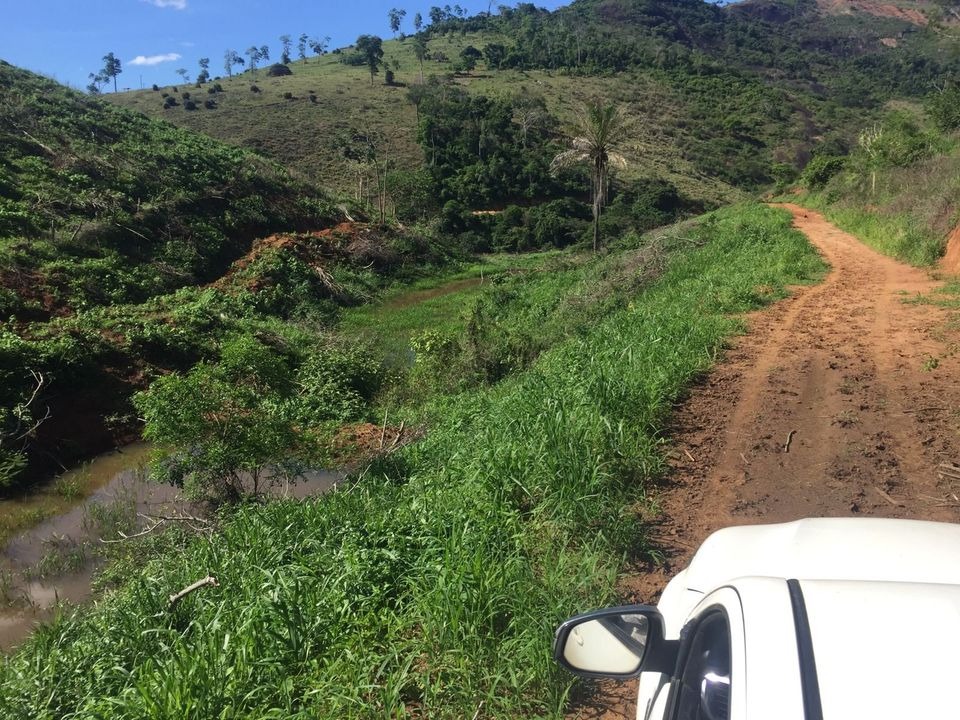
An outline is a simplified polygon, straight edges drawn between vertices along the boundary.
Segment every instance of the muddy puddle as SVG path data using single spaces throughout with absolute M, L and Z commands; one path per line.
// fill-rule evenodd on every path
M 0 651 L 8 652 L 27 637 L 39 623 L 52 617 L 61 603 L 80 604 L 91 598 L 93 578 L 102 561 L 102 540 L 122 540 L 120 533 L 132 534 L 148 526 L 158 516 L 203 515 L 204 509 L 186 500 L 178 488 L 149 481 L 144 470 L 150 451 L 149 444 L 137 443 L 100 457 L 60 476 L 32 496 L 0 501 L 0 518 L 41 503 L 46 494 L 56 493 L 56 488 L 75 488 L 76 497 L 69 502 L 59 497 L 58 512 L 7 540 L 0 552 Z M 321 494 L 334 486 L 343 474 L 324 471 L 310 471 L 293 483 L 279 483 L 268 490 L 270 496 L 300 499 Z

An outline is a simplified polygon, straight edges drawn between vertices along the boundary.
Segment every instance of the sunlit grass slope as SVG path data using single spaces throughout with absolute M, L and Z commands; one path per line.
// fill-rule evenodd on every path
M 417 109 L 407 98 L 408 86 L 420 81 L 420 68 L 413 51 L 412 39 L 384 42 L 386 64 L 394 70 L 396 86 L 384 86 L 382 71 L 372 85 L 366 68 L 343 65 L 335 53 L 291 63 L 292 76 L 267 77 L 265 69 L 217 79 L 225 92 L 209 95 L 212 83 L 198 89 L 191 85 L 165 86 L 159 91 L 137 90 L 106 96 L 110 101 L 268 155 L 328 186 L 349 194 L 357 192 L 357 166 L 344 156 L 343 147 L 356 129 L 382 137 L 386 156 L 395 168 L 417 168 L 424 158 L 416 139 Z M 636 126 L 628 150 L 631 163 L 621 175 L 624 179 L 657 176 L 672 181 L 685 195 L 719 204 L 743 198 L 741 191 L 698 170 L 688 150 L 698 137 L 699 112 L 666 75 L 645 71 L 618 73 L 602 77 L 582 77 L 545 71 L 485 70 L 482 64 L 475 72 L 458 76 L 454 81 L 474 93 L 508 96 L 518 93 L 543 95 L 549 112 L 571 131 L 575 116 L 590 97 L 602 96 L 623 104 Z M 430 53 L 454 59 L 470 43 L 479 47 L 502 38 L 473 34 L 465 36 L 432 38 L 429 43 Z M 729 88 L 721 94 L 731 110 L 754 102 L 748 96 L 756 87 Z M 180 99 L 186 90 L 197 103 L 199 109 L 186 111 L 182 104 L 164 109 L 164 92 Z M 452 62 L 424 62 L 424 78 L 452 74 Z M 217 109 L 205 109 L 202 101 L 213 98 Z

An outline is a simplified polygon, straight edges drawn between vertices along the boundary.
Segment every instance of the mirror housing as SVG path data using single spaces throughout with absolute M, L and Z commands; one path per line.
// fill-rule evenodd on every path
M 662 615 L 654 606 L 636 605 L 602 609 L 571 618 L 558 627 L 554 641 L 554 659 L 563 667 L 575 675 L 591 678 L 628 679 L 638 676 L 642 672 L 659 672 L 673 675 L 680 641 L 666 641 Z

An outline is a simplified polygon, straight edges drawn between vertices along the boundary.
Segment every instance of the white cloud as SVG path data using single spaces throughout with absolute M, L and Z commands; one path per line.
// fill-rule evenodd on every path
M 164 54 L 154 55 L 149 56 L 139 55 L 128 63 L 132 65 L 143 66 L 151 66 L 166 62 L 176 61 L 182 57 L 179 53 L 168 53 Z
M 160 8 L 172 8 L 178 10 L 185 10 L 187 6 L 187 0 L 141 0 Z

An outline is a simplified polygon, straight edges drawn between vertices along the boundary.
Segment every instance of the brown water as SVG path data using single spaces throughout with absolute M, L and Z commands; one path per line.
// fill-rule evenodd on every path
M 91 579 L 102 561 L 98 554 L 101 535 L 110 540 L 120 539 L 109 518 L 136 516 L 136 528 L 144 528 L 149 520 L 140 516 L 185 514 L 200 515 L 202 510 L 182 497 L 178 488 L 149 481 L 142 470 L 151 448 L 147 443 L 137 443 L 99 457 L 79 468 L 67 472 L 51 484 L 69 482 L 80 488 L 83 494 L 70 503 L 60 498 L 60 503 L 68 507 L 8 540 L 0 553 L 0 651 L 8 651 L 24 640 L 40 622 L 50 618 L 61 603 L 79 604 L 91 598 Z M 335 485 L 342 475 L 324 471 L 310 471 L 294 483 L 280 483 L 266 490 L 273 497 L 304 498 L 321 494 Z M 38 502 L 35 497 L 0 500 L 0 516 L 22 510 L 23 505 Z M 53 492 L 49 487 L 38 494 Z

